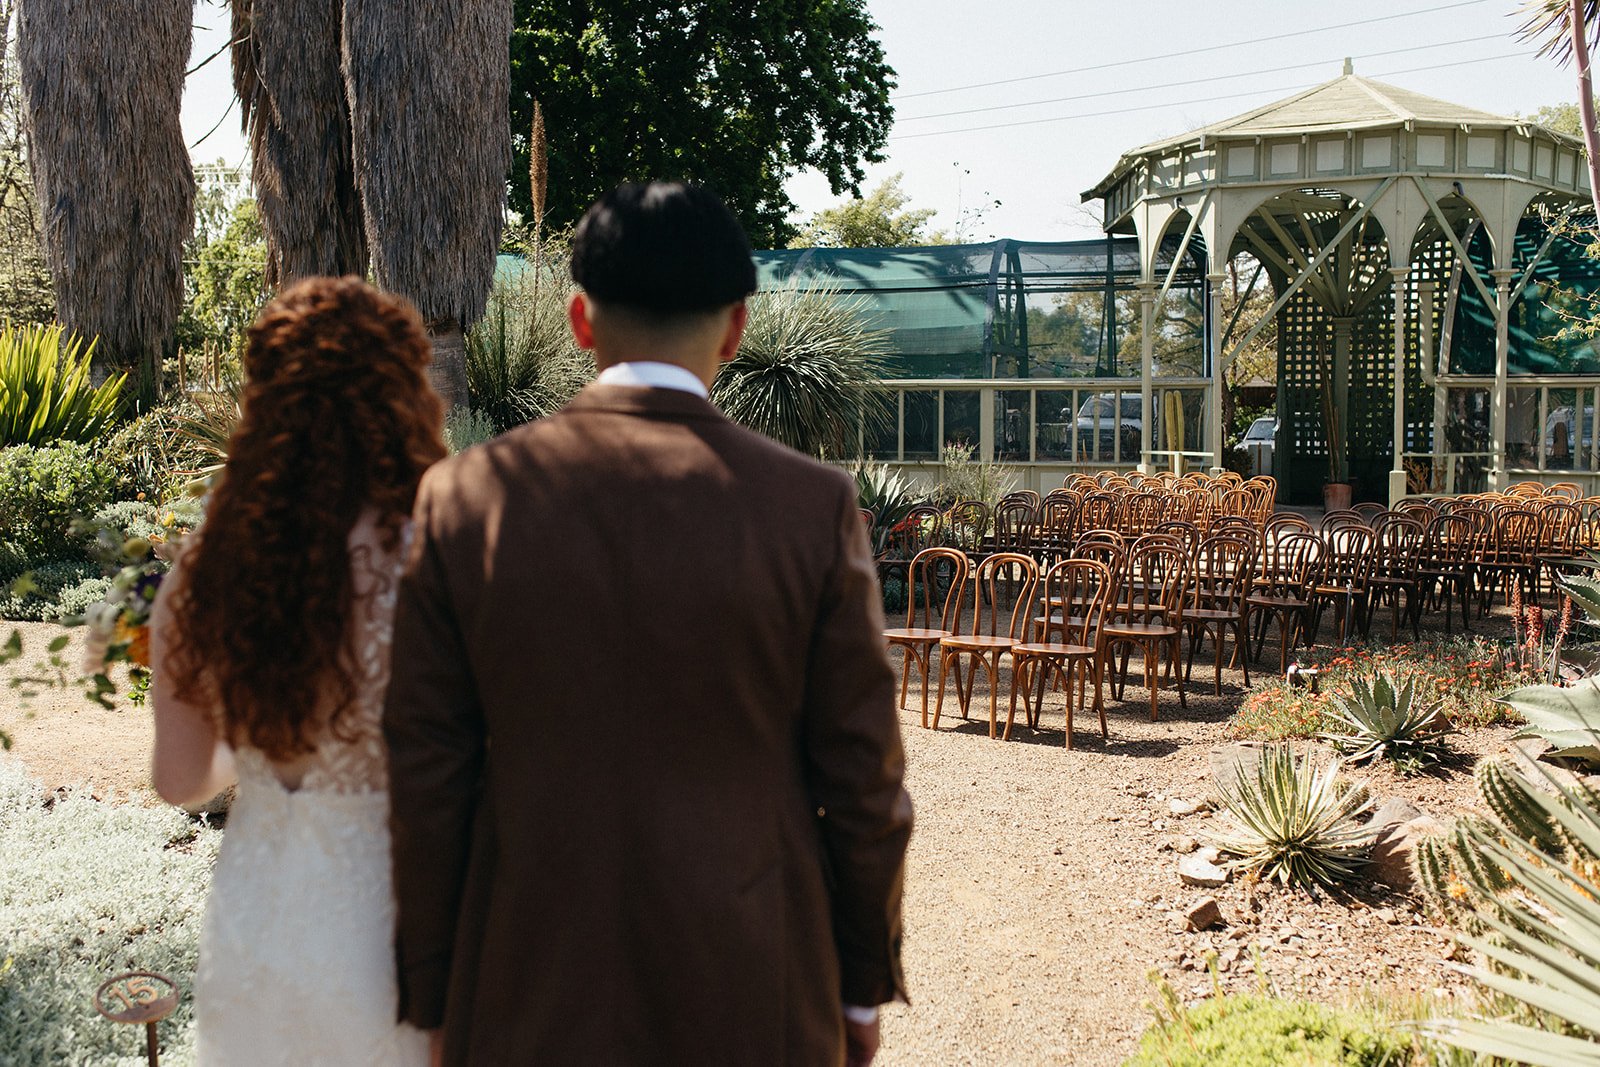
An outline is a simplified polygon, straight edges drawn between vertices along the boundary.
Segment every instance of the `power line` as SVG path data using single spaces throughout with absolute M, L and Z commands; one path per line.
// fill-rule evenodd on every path
M 1261 89 L 1202 98 L 1189 98 L 1181 101 L 1117 108 L 1101 111 L 985 125 L 946 130 L 891 135 L 889 140 L 900 140 L 1010 128 L 1144 111 L 1168 109 L 1194 104 L 1257 96 L 1268 93 L 1293 92 L 1312 87 L 1318 83 L 1312 82 L 1270 89 Z M 1386 77 L 1515 58 L 1527 59 L 1526 53 L 1509 53 L 1500 55 L 1378 73 L 1375 77 Z
M 918 92 L 895 94 L 895 99 L 908 99 L 1031 81 L 1073 74 L 1084 73 L 1169 59 L 1182 58 L 1256 44 L 1272 42 L 1337 30 L 1369 25 L 1414 16 L 1482 4 L 1488 0 L 1457 0 L 1457 2 L 1360 20 L 1295 31 L 1199 48 L 1191 48 L 1164 54 L 1117 61 L 1078 68 Z
M 900 118 L 895 119 L 897 123 L 975 114 L 1142 92 L 1150 90 L 1186 86 L 1303 69 L 1310 67 L 1325 67 L 1346 58 L 1363 60 L 1492 40 L 1505 40 L 1504 34 L 1491 34 L 1459 40 L 1376 52 L 1348 57 L 1342 57 L 1232 74 L 1227 74 L 1112 90 L 1105 90 L 1068 96 Z

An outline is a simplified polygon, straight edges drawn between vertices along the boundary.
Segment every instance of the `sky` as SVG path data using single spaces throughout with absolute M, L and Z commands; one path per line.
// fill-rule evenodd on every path
M 937 210 L 931 225 L 975 242 L 1000 237 L 1064 241 L 1099 235 L 1097 216 L 1081 204 L 1080 194 L 1110 172 L 1122 151 L 1241 113 L 1335 77 L 1349 56 L 1358 74 L 1501 115 L 1529 114 L 1541 106 L 1577 100 L 1576 75 L 1516 39 L 1518 0 L 1345 0 L 1338 4 L 1269 0 L 867 0 L 890 66 L 897 72 L 896 117 L 882 163 L 869 166 L 863 192 L 897 172 L 913 206 Z M 184 132 L 197 160 L 243 163 L 247 156 L 225 54 L 191 75 L 184 100 Z M 227 43 L 227 4 L 204 0 L 196 6 L 195 64 Z M 801 172 L 787 186 L 803 217 L 839 201 L 820 175 Z

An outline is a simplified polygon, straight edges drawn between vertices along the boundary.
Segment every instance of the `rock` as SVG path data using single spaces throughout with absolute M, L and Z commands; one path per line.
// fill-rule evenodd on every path
M 1190 816 L 1207 809 L 1209 806 L 1206 800 L 1200 799 L 1174 798 L 1167 804 L 1172 815 L 1180 817 Z
M 1186 855 L 1195 852 L 1199 846 L 1198 840 L 1190 836 L 1179 836 L 1172 842 L 1172 848 L 1180 854 Z
M 1373 914 L 1375 918 L 1382 922 L 1391 925 L 1396 925 L 1399 921 L 1399 917 L 1396 911 L 1392 908 L 1384 907 L 1375 910 Z
M 1422 816 L 1423 812 L 1404 798 L 1392 797 L 1383 802 L 1377 809 L 1369 824 L 1369 828 L 1376 830 L 1380 827 L 1405 823 Z
M 1368 872 L 1375 880 L 1389 886 L 1410 892 L 1414 887 L 1411 863 L 1411 855 L 1418 841 L 1425 837 L 1443 833 L 1444 827 L 1435 819 L 1424 815 L 1405 822 L 1384 828 L 1376 838 L 1369 859 Z
M 1247 779 L 1253 779 L 1260 762 L 1263 742 L 1238 742 L 1214 749 L 1209 754 L 1211 772 L 1219 790 L 1225 794 L 1232 789 L 1241 774 Z
M 1180 861 L 1178 871 L 1180 879 L 1184 884 L 1205 888 L 1217 888 L 1227 883 L 1230 872 L 1218 866 L 1204 854 L 1206 850 L 1187 855 Z
M 1186 913 L 1185 920 L 1186 929 L 1192 932 L 1198 932 L 1223 923 L 1223 917 L 1217 902 L 1213 897 L 1208 896 L 1203 898 Z

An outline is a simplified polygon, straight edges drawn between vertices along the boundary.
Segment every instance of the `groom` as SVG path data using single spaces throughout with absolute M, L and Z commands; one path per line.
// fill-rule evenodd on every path
M 911 814 L 875 577 L 850 478 L 730 423 L 705 398 L 714 375 L 738 348 L 756 278 L 745 234 L 716 196 L 690 185 L 622 185 L 591 207 L 574 238 L 570 322 L 579 346 L 593 351 L 600 376 L 561 412 L 434 466 L 419 489 L 412 560 L 400 592 L 385 724 L 390 760 L 401 1016 L 424 1030 L 442 1028 L 442 1062 L 453 1065 L 590 1064 L 866 1065 L 878 1049 L 877 1005 L 905 996 L 899 962 L 901 887 Z

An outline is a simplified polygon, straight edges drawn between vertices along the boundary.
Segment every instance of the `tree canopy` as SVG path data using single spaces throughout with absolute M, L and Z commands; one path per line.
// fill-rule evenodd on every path
M 837 247 L 841 248 L 894 247 L 948 243 L 948 237 L 941 231 L 930 231 L 927 224 L 936 213 L 935 208 L 907 209 L 910 198 L 901 187 L 902 174 L 898 173 L 886 179 L 866 196 L 849 199 L 833 207 L 817 211 L 790 243 L 790 247 Z
M 688 0 L 667 6 L 640 0 L 516 0 L 512 39 L 511 118 L 515 154 L 511 177 L 511 207 L 527 216 L 530 212 L 529 147 L 535 98 L 542 108 L 549 148 L 545 227 L 559 230 L 574 223 L 595 197 L 621 180 L 675 178 L 697 181 L 719 193 L 739 216 L 756 247 L 783 247 L 794 234 L 784 182 L 797 169 L 814 169 L 826 177 L 834 194 L 859 194 L 864 163 L 880 161 L 893 114 L 889 96 L 895 82 L 863 0 L 765 0 L 758 4 L 734 4 L 721 0 Z

